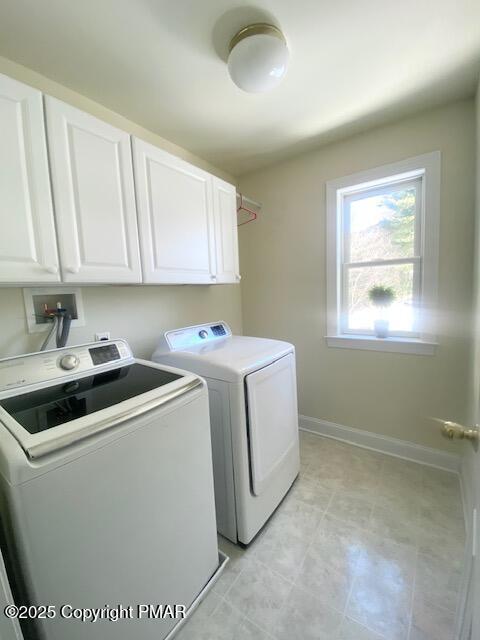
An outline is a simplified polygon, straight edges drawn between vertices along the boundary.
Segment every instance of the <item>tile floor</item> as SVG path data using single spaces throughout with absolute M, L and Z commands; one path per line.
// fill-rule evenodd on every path
M 220 538 L 220 547 L 231 559 L 213 590 L 178 635 L 179 640 L 453 640 L 455 611 L 460 584 L 464 544 L 464 527 L 458 478 L 452 474 L 347 445 L 303 431 L 301 435 L 301 474 L 281 506 L 255 541 L 245 550 Z

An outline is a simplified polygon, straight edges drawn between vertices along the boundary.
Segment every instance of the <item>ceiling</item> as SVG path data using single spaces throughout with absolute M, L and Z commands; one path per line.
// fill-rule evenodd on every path
M 176 143 L 236 176 L 314 146 L 458 97 L 473 95 L 480 70 L 480 1 L 471 0 L 256 0 L 254 7 L 240 0 L 2 0 L 0 4 L 0 54 L 32 69 L 92 99 Z M 229 40 L 243 25 L 259 21 L 273 22 L 284 30 L 291 52 L 291 64 L 284 82 L 269 94 L 245 94 L 230 81 L 225 64 Z

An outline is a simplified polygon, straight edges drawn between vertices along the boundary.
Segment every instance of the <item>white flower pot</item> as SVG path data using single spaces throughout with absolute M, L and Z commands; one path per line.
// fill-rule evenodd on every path
M 384 319 L 377 319 L 374 323 L 374 328 L 376 337 L 384 339 L 388 337 L 389 331 L 389 321 Z

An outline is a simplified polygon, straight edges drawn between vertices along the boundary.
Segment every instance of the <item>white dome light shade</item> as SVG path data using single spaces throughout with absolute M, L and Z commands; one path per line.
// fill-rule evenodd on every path
M 277 86 L 282 80 L 287 70 L 289 53 L 283 34 L 275 27 L 271 25 L 257 24 L 242 29 L 233 39 L 230 45 L 230 52 L 228 60 L 228 69 L 232 80 L 239 88 L 247 92 L 254 93 L 266 92 Z

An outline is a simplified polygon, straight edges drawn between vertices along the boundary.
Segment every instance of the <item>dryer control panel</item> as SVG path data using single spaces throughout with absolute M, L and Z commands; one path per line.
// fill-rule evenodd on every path
M 202 344 L 215 340 L 224 339 L 232 335 L 230 328 L 225 322 L 220 321 L 212 323 L 193 326 L 166 332 L 165 337 L 166 342 L 170 351 L 184 350 Z

